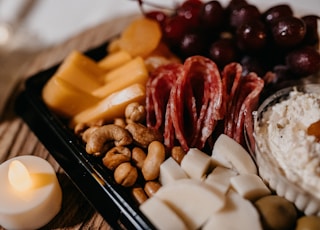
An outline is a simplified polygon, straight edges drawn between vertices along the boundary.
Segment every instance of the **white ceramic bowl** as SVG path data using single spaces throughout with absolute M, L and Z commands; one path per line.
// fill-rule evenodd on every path
M 262 121 L 262 117 L 269 107 L 274 105 L 287 98 L 290 92 L 295 88 L 299 91 L 308 93 L 311 92 L 320 94 L 320 84 L 308 84 L 285 88 L 277 92 L 266 99 L 253 114 L 254 118 L 254 122 L 255 154 L 255 159 L 259 170 L 259 174 L 272 190 L 273 189 L 277 195 L 284 197 L 295 204 L 297 208 L 307 215 L 320 215 L 320 190 L 316 192 L 302 186 L 302 183 L 299 183 L 299 179 L 294 182 L 287 177 L 284 170 L 270 152 L 270 148 L 264 146 L 267 136 L 256 131 L 259 130 Z

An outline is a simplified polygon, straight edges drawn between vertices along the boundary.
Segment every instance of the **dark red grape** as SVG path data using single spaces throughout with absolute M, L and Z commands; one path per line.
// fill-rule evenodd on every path
M 224 10 L 219 1 L 214 0 L 212 1 L 206 2 L 202 7 L 200 13 L 200 21 L 203 27 L 210 29 L 216 29 L 221 27 L 223 23 L 224 17 Z
M 313 45 L 317 46 L 319 42 L 318 24 L 318 20 L 320 20 L 320 17 L 315 15 L 307 15 L 301 18 L 305 22 L 306 26 L 306 33 L 304 43 L 308 45 Z
M 241 6 L 248 5 L 248 2 L 245 0 L 233 0 L 229 1 L 227 8 L 226 8 L 229 13 L 231 13 L 233 10 L 234 9 Z
M 306 26 L 304 22 L 300 18 L 294 17 L 283 17 L 285 18 L 281 18 L 275 22 L 272 26 L 272 34 L 275 44 L 281 47 L 286 47 L 286 48 L 295 46 L 302 42 L 306 33 Z
M 163 30 L 163 36 L 165 41 L 171 46 L 175 46 L 179 45 L 183 37 L 187 30 L 188 26 L 188 25 L 185 18 L 180 16 L 174 16 L 169 18 L 165 21 L 165 22 Z
M 241 64 L 243 69 L 242 73 L 245 77 L 248 73 L 253 72 L 255 72 L 258 76 L 262 77 L 265 75 L 266 71 L 264 67 L 263 63 L 262 63 L 260 58 L 252 56 L 245 56 L 240 60 L 240 64 Z
M 199 26 L 199 13 L 203 4 L 200 0 L 185 0 L 177 9 L 177 15 L 185 18 L 187 22 L 189 27 L 195 27 Z
M 256 21 L 252 21 L 241 25 L 237 30 L 236 36 L 237 42 L 238 47 L 242 50 L 250 52 L 255 52 L 260 50 L 265 47 L 267 40 L 267 33 L 266 26 L 261 21 L 257 20 Z
M 250 21 L 257 20 L 259 20 L 261 15 L 260 16 L 260 12 L 257 7 L 253 5 L 247 4 L 248 5 L 243 5 L 236 7 L 231 11 L 230 18 L 230 25 L 235 28 L 239 27 L 241 25 Z
M 319 71 L 320 69 L 320 54 L 314 48 L 307 46 L 289 52 L 286 58 L 286 62 L 289 68 L 292 72 L 298 76 L 305 76 L 313 74 Z
M 148 18 L 152 19 L 156 21 L 162 26 L 164 26 L 164 24 L 167 18 L 167 16 L 164 12 L 160 11 L 152 11 L 147 13 L 144 15 Z
M 206 47 L 206 42 L 203 36 L 202 37 L 200 33 L 189 33 L 185 34 L 181 42 L 180 49 L 181 53 L 186 57 L 194 55 L 204 55 L 204 51 Z
M 216 41 L 210 46 L 209 53 L 210 58 L 220 67 L 222 67 L 231 62 L 235 61 L 237 57 L 237 51 L 236 47 L 234 43 L 231 39 L 221 39 Z
M 293 16 L 293 12 L 290 6 L 286 4 L 279 4 L 281 5 L 277 5 L 270 8 L 263 13 L 263 17 L 266 23 L 271 24 L 276 20 L 283 17 Z

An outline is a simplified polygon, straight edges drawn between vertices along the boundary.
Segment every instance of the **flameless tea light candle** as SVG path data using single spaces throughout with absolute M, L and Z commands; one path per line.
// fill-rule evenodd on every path
M 60 210 L 62 201 L 62 192 L 54 170 L 50 164 L 45 160 L 39 157 L 33 156 L 18 156 L 20 157 L 13 158 L 5 162 L 0 165 L 0 225 L 7 229 L 36 229 L 42 227 L 55 217 Z

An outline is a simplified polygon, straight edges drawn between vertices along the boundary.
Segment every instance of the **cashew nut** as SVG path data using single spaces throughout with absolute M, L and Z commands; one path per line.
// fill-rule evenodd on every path
M 163 144 L 161 142 L 157 141 L 152 141 L 148 147 L 148 152 L 142 168 L 142 172 L 143 176 L 146 181 L 150 180 L 154 180 L 158 178 L 160 171 L 160 167 L 161 163 L 165 160 L 165 148 Z
M 126 123 L 124 119 L 122 118 L 115 118 L 114 120 L 114 124 L 119 126 L 123 128 L 127 127 L 126 126 Z
M 147 148 L 149 144 L 153 141 L 158 141 L 162 142 L 163 140 L 163 135 L 157 130 L 150 128 L 147 127 L 139 123 L 132 123 L 134 122 L 127 124 L 126 128 L 131 134 L 136 145 L 137 145 L 143 148 Z
M 136 168 L 129 163 L 131 162 L 124 162 L 117 167 L 114 172 L 114 178 L 117 183 L 125 187 L 129 187 L 135 184 L 136 181 L 138 177 L 138 172 Z
M 143 122 L 146 116 L 146 111 L 144 106 L 139 104 L 138 102 L 133 102 L 128 105 L 125 110 L 125 115 L 126 119 L 130 120 L 134 122 Z
M 102 161 L 104 165 L 104 166 L 111 170 L 112 170 L 116 169 L 119 165 L 125 162 L 129 162 L 131 158 L 131 152 L 129 148 L 122 146 L 117 146 L 110 149 L 103 158 Z
M 138 147 L 134 147 L 132 150 L 132 160 L 136 167 L 141 170 L 145 159 L 147 155 L 146 154 L 143 149 L 142 149 Z
M 85 142 L 83 143 L 87 143 L 88 140 L 91 135 L 98 127 L 99 126 L 94 126 L 87 128 L 82 134 L 82 140 Z
M 125 146 L 131 144 L 133 140 L 131 134 L 125 129 L 113 124 L 108 124 L 110 125 L 105 125 L 97 128 L 89 137 L 87 141 L 86 148 L 87 153 L 92 154 L 97 153 L 101 153 L 102 149 L 103 151 L 103 147 L 107 142 L 114 141 L 115 146 Z
M 145 183 L 144 190 L 145 192 L 148 196 L 149 197 L 153 196 L 158 190 L 161 186 L 161 184 L 159 182 L 155 181 L 148 181 Z
M 78 123 L 74 128 L 74 132 L 77 136 L 81 136 L 84 131 L 88 128 L 88 125 L 84 123 Z

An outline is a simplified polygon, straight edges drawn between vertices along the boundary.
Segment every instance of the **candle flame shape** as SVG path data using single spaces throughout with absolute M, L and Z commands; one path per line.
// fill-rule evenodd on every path
M 32 182 L 31 177 L 28 171 L 28 170 L 23 163 L 17 160 L 15 160 L 11 162 L 9 166 L 8 176 L 9 182 L 13 188 L 19 191 L 25 191 L 29 189 L 32 185 Z

